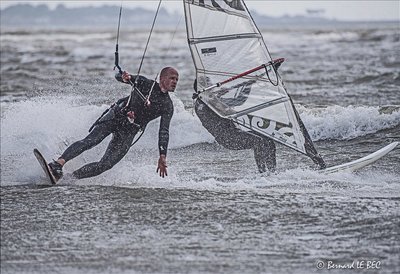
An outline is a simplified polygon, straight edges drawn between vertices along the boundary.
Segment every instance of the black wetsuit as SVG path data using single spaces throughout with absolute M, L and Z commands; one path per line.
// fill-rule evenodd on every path
M 260 172 L 265 172 L 267 167 L 270 171 L 274 171 L 276 166 L 276 148 L 273 140 L 263 136 L 259 136 L 250 132 L 246 132 L 236 127 L 233 121 L 219 116 L 206 105 L 201 100 L 197 98 L 195 104 L 195 111 L 203 126 L 214 136 L 216 141 L 225 148 L 233 150 L 252 149 L 254 150 L 254 154 L 257 166 Z
M 173 113 L 173 104 L 168 92 L 162 92 L 160 88 L 159 84 L 142 76 L 139 76 L 136 87 L 141 91 L 144 96 L 148 95 L 154 83 L 154 86 L 149 99 L 151 103 L 150 106 L 145 106 L 144 101 L 135 93 L 128 109 L 134 112 L 135 116 L 134 123 L 130 123 L 126 116 L 126 112 L 122 110 L 128 101 L 128 97 L 118 100 L 100 120 L 96 122 L 92 130 L 87 137 L 82 140 L 76 142 L 69 146 L 61 156 L 66 162 L 76 157 L 85 151 L 97 145 L 109 135 L 112 134 L 112 139 L 109 144 L 104 155 L 99 162 L 90 163 L 73 172 L 73 176 L 77 178 L 85 178 L 98 175 L 110 169 L 126 155 L 131 146 L 135 136 L 140 129 L 144 130 L 147 124 L 156 118 L 161 117 L 159 132 L 159 138 L 158 145 L 160 154 L 167 154 L 169 138 L 169 129 L 170 123 Z M 116 74 L 116 79 L 122 82 L 122 78 L 120 74 Z M 135 77 L 131 75 L 133 83 L 135 81 Z

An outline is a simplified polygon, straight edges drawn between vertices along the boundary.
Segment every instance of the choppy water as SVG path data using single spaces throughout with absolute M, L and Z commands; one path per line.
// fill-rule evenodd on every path
M 375 164 L 355 174 L 342 173 L 326 176 L 311 170 L 312 161 L 278 144 L 278 174 L 260 175 L 257 171 L 251 151 L 230 151 L 218 146 L 192 114 L 191 105 L 193 67 L 184 31 L 159 31 L 154 34 L 142 73 L 152 78 L 164 66 L 173 64 L 180 72 L 179 88 L 173 98 L 175 110 L 170 133 L 169 176 L 163 180 L 156 175 L 158 121 L 151 124 L 141 139 L 121 162 L 111 170 L 97 177 L 73 182 L 65 180 L 55 187 L 45 187 L 43 175 L 31 152 L 35 146 L 50 159 L 58 156 L 68 144 L 85 136 L 90 125 L 113 101 L 129 93 L 130 89 L 115 81 L 112 72 L 115 44 L 115 30 L 100 29 L 22 30 L 1 28 L 1 273 L 336 273 L 341 273 L 346 270 L 327 269 L 329 262 L 342 265 L 359 262 L 357 272 L 380 273 L 400 273 L 400 178 L 400 147 Z M 400 140 L 400 32 L 398 26 L 381 24 L 262 30 L 273 57 L 285 57 L 286 61 L 280 69 L 286 85 L 316 146 L 330 166 L 364 156 L 391 142 Z M 125 70 L 136 72 L 147 36 L 147 31 L 130 33 L 125 31 L 120 34 L 120 62 Z M 67 173 L 87 162 L 98 159 L 106 147 L 106 142 L 65 165 Z M 367 269 L 367 262 L 379 262 L 379 269 Z M 317 268 L 318 261 L 325 264 L 322 270 Z

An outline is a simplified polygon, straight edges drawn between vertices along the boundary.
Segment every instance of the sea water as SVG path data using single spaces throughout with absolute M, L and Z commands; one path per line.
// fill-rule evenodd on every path
M 168 177 L 160 178 L 156 172 L 159 120 L 150 123 L 143 136 L 119 164 L 97 177 L 74 181 L 67 178 L 54 187 L 46 187 L 44 175 L 32 153 L 33 148 L 38 148 L 49 160 L 57 158 L 68 145 L 86 136 L 91 125 L 109 105 L 130 92 L 130 87 L 115 81 L 113 68 L 116 33 L 114 29 L 19 29 L 1 28 L 1 273 L 343 273 L 345 267 L 368 273 L 400 273 L 400 212 L 400 147 L 394 150 L 382 159 L 358 172 L 323 175 L 314 170 L 310 159 L 281 145 L 277 145 L 277 173 L 258 174 L 252 150 L 230 151 L 218 145 L 193 113 L 191 96 L 194 77 L 194 69 L 183 29 L 154 31 L 141 73 L 152 79 L 163 66 L 174 66 L 180 73 L 178 89 L 171 95 L 175 108 L 170 130 L 170 142 L 168 154 Z M 330 166 L 360 158 L 400 138 L 400 43 L 398 26 L 389 24 L 346 25 L 261 29 L 273 58 L 287 58 L 280 69 L 284 82 L 317 149 Z M 142 56 L 148 31 L 122 31 L 120 35 L 120 65 L 129 72 L 136 73 Z M 103 143 L 65 165 L 65 173 L 69 173 L 85 164 L 99 159 L 107 146 L 109 137 Z

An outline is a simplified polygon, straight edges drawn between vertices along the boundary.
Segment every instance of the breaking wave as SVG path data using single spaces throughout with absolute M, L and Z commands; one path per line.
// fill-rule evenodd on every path
M 71 96 L 62 98 L 43 97 L 11 103 L 2 103 L 1 124 L 1 154 L 16 153 L 20 151 L 30 150 L 34 147 L 43 146 L 53 153 L 64 149 L 66 144 L 77 140 L 85 136 L 89 127 L 109 105 L 80 105 L 79 98 Z M 299 105 L 299 113 L 313 141 L 326 140 L 347 140 L 373 133 L 386 129 L 394 128 L 400 126 L 400 106 L 375 107 L 353 106 L 344 107 L 340 106 L 333 106 L 314 108 L 310 109 Z M 185 108 L 181 100 L 172 95 L 175 107 L 175 111 L 170 130 L 170 148 L 177 148 L 184 147 L 198 143 L 213 142 L 214 138 L 203 128 L 198 118 Z M 150 123 L 138 144 L 140 148 L 152 149 L 157 147 L 158 119 Z
M 338 106 L 330 106 L 323 108 L 308 109 L 304 107 L 298 107 L 302 119 L 311 137 L 314 141 L 325 140 L 347 140 L 374 133 L 386 129 L 394 128 L 400 125 L 400 106 L 371 107 L 369 106 L 350 106 L 346 107 Z

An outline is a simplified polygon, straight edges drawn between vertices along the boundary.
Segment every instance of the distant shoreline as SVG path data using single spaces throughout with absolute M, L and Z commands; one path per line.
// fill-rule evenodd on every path
M 90 7 L 68 8 L 62 5 L 57 6 L 55 9 L 51 9 L 46 5 L 16 4 L 5 8 L 1 10 L 1 27 L 27 27 L 64 28 L 76 28 L 95 27 L 102 28 L 115 27 L 117 23 L 119 6 L 107 5 L 96 7 Z M 289 16 L 273 17 L 259 14 L 255 11 L 251 11 L 252 16 L 259 27 L 261 28 L 293 26 L 311 27 L 315 25 L 322 26 L 333 26 L 361 24 L 388 24 L 399 23 L 399 20 L 375 21 L 347 21 L 331 19 L 315 16 Z M 152 22 L 155 11 L 141 8 L 124 8 L 123 24 L 136 28 L 142 28 L 146 29 Z M 182 18 L 184 14 L 176 13 L 170 13 L 165 9 L 162 8 L 157 19 L 157 25 L 168 28 L 177 26 L 179 22 L 184 25 Z

